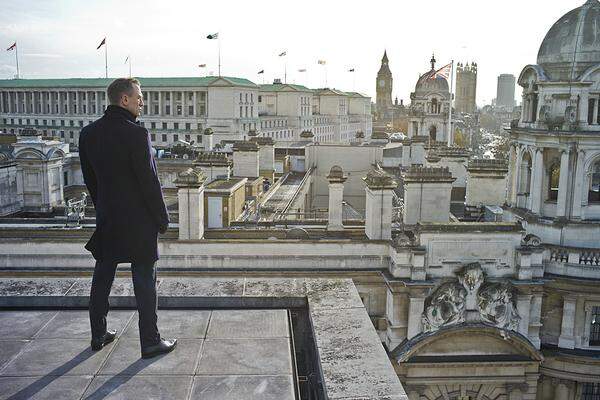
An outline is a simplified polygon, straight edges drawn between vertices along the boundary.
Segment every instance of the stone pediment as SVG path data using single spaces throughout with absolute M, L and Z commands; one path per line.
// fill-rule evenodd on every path
M 472 263 L 466 265 L 457 275 L 456 279 L 440 284 L 426 300 L 422 316 L 423 332 L 434 332 L 443 327 L 466 322 L 488 324 L 498 328 L 516 331 L 521 318 L 517 312 L 516 301 L 516 289 L 509 281 L 491 282 L 486 280 L 485 274 L 479 263 Z
M 460 363 L 471 362 L 507 362 L 540 361 L 544 358 L 526 337 L 516 332 L 510 332 L 478 323 L 464 323 L 456 325 L 443 327 L 435 332 L 424 332 L 401 344 L 391 352 L 391 356 L 398 362 L 456 362 Z

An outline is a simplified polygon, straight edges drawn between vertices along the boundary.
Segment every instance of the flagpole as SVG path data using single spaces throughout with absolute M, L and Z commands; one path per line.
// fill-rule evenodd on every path
M 452 147 L 452 111 L 453 89 L 454 67 L 454 60 L 452 60 L 451 63 L 450 90 L 449 109 L 448 130 L 448 138 L 447 143 L 448 147 Z
M 108 74 L 107 61 L 107 44 L 106 40 L 104 44 L 105 50 L 105 77 L 108 78 Z
M 19 69 L 18 56 L 18 45 L 16 45 L 15 48 L 16 65 L 17 71 L 17 79 L 20 79 Z

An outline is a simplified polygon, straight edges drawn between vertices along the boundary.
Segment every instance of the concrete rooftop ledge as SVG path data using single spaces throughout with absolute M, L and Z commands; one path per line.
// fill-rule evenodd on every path
M 163 277 L 158 282 L 159 306 L 162 310 L 178 308 L 195 309 L 304 308 L 307 312 L 314 339 L 325 399 L 377 399 L 398 400 L 407 398 L 351 279 L 258 278 L 243 278 Z M 0 308 L 24 308 L 31 309 L 87 307 L 91 278 L 3 278 L 0 282 Z M 111 305 L 115 307 L 132 308 L 135 304 L 131 279 L 118 277 L 115 281 L 111 295 Z M 3 367 L 0 359 L 0 376 Z

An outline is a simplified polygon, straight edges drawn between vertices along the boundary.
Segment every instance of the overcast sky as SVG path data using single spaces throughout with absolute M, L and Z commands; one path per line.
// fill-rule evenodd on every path
M 419 75 L 429 69 L 429 60 L 433 51 L 440 66 L 451 61 L 476 61 L 479 68 L 477 94 L 478 106 L 488 104 L 496 95 L 496 78 L 501 73 L 511 73 L 518 77 L 523 66 L 535 62 L 540 43 L 553 23 L 570 10 L 583 4 L 585 0 L 547 0 L 363 1 L 304 0 L 284 1 L 177 1 L 53 0 L 2 0 L 0 17 L 0 79 L 12 78 L 16 71 L 14 53 L 5 51 L 14 41 L 18 41 L 20 73 L 22 78 L 104 77 L 104 50 L 95 50 L 103 37 L 107 36 L 109 77 L 128 76 L 127 55 L 132 55 L 132 75 L 141 77 L 194 76 L 217 72 L 217 41 L 204 39 L 207 34 L 218 32 L 220 36 L 222 75 L 248 78 L 256 83 L 269 82 L 284 75 L 284 66 L 287 62 L 287 81 L 306 85 L 312 88 L 325 86 L 325 71 L 328 86 L 348 91 L 355 90 L 374 97 L 376 76 L 384 49 L 387 49 L 394 80 L 394 95 L 407 102 Z M 316 64 L 319 59 L 326 60 L 326 68 Z M 207 63 L 207 69 L 201 70 L 197 65 Z M 277 57 L 285 49 L 288 57 Z M 264 75 L 255 74 L 262 69 L 266 70 Z M 306 74 L 296 71 L 306 67 Z M 346 71 L 355 68 L 354 74 Z

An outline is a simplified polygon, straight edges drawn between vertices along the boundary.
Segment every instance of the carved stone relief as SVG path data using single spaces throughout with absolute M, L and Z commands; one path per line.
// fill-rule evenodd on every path
M 466 265 L 457 275 L 456 280 L 442 284 L 426 299 L 424 311 L 422 315 L 422 321 L 424 332 L 430 332 L 435 331 L 444 326 L 465 322 L 483 322 L 504 329 L 517 330 L 520 318 L 516 309 L 515 288 L 508 282 L 485 282 L 485 274 L 479 263 L 472 263 Z

